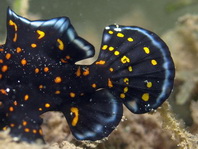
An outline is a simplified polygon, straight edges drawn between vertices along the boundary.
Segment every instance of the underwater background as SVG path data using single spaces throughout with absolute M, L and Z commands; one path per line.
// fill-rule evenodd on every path
M 198 94 L 198 0 L 138 0 L 47 0 L 0 0 L 0 43 L 4 44 L 6 37 L 6 14 L 8 6 L 18 14 L 23 16 L 31 20 L 42 19 L 49 19 L 55 17 L 65 16 L 69 17 L 78 34 L 94 45 L 97 51 L 99 51 L 103 30 L 105 26 L 112 24 L 126 25 L 143 27 L 156 33 L 166 42 L 170 49 L 176 66 L 176 75 L 174 89 L 172 95 L 169 97 L 168 102 L 164 103 L 156 112 L 142 115 L 133 114 L 126 109 L 124 113 L 125 118 L 107 140 L 99 142 L 79 142 L 74 139 L 65 120 L 60 113 L 54 112 L 49 112 L 43 115 L 44 121 L 42 128 L 44 132 L 45 138 L 48 144 L 44 145 L 31 145 L 24 143 L 16 143 L 12 142 L 8 135 L 4 133 L 0 133 L 0 148 L 22 148 L 36 148 L 43 149 L 47 148 L 56 149 L 77 149 L 86 148 L 109 149 L 180 149 L 194 149 L 198 148 Z

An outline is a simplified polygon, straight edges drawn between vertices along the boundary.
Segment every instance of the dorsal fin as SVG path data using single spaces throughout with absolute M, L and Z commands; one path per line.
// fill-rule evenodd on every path
M 31 21 L 16 14 L 10 9 L 8 7 L 7 18 L 7 33 L 6 48 L 16 49 L 18 47 L 25 50 L 38 49 L 36 50 L 47 52 L 51 56 L 57 59 L 57 58 L 61 59 L 66 60 L 72 63 L 94 56 L 95 51 L 93 46 L 88 42 L 82 38 L 78 36 L 74 28 L 71 24 L 69 18 L 65 17 L 60 17 L 48 20 L 35 21 Z

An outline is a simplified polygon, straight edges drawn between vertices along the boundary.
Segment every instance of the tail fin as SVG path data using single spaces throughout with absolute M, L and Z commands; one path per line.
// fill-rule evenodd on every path
M 67 120 L 71 130 L 74 136 L 79 140 L 89 140 L 94 141 L 103 139 L 103 138 L 108 136 L 115 128 L 119 123 L 122 117 L 123 111 L 122 103 L 115 98 L 109 91 L 105 89 L 100 89 L 102 90 L 98 90 L 92 94 L 86 94 L 83 96 L 78 100 L 77 99 L 71 103 L 67 104 L 64 104 L 61 109 L 61 110 L 64 114 Z
M 122 100 L 126 107 L 134 113 L 145 113 L 157 108 L 167 99 L 170 94 L 173 87 L 174 77 L 175 71 L 174 64 L 167 46 L 157 35 L 145 29 L 133 26 L 124 26 L 112 25 L 105 28 L 103 35 L 103 39 L 101 48 L 101 52 L 98 59 L 95 64 L 101 64 L 98 66 L 105 67 L 109 73 L 109 89 L 112 94 L 116 97 Z

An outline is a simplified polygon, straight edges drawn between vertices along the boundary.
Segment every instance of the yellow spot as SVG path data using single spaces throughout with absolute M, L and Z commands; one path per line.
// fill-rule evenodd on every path
M 16 24 L 16 23 L 11 20 L 9 20 L 9 24 L 10 26 L 14 26 L 14 30 L 17 31 L 18 29 L 17 25 Z
M 36 131 L 38 130 L 34 129 L 31 131 L 35 134 L 38 132 Z
M 113 87 L 112 80 L 111 82 L 110 78 L 108 78 L 108 87 L 111 88 Z
M 106 62 L 103 60 L 99 60 L 101 61 L 97 61 L 96 64 L 99 65 L 104 65 Z
M 102 48 L 102 50 L 105 50 L 109 47 L 107 45 L 103 45 Z
M 151 59 L 151 64 L 153 65 L 157 65 L 157 61 L 153 59 L 152 61 Z
M 3 62 L 3 60 L 1 58 L 0 61 L 1 65 Z
M 37 46 L 37 44 L 33 43 L 31 45 L 32 48 L 36 48 Z
M 30 129 L 29 128 L 25 128 L 24 131 L 26 132 L 30 132 Z
M 123 56 L 121 59 L 121 62 L 124 63 L 129 63 L 130 61 L 130 60 L 127 56 Z
M 149 94 L 148 93 L 144 93 L 142 96 L 142 100 L 147 101 L 149 100 Z
M 91 87 L 96 88 L 96 84 L 95 83 L 91 85 L 93 86 Z
M 9 111 L 12 112 L 14 111 L 14 109 L 11 105 L 11 107 L 9 107 Z
M 115 56 L 116 54 L 116 56 L 120 54 L 120 52 L 119 51 L 115 51 L 114 54 Z
M 129 78 L 124 78 L 123 82 L 124 81 L 128 86 L 129 82 Z
M 26 101 L 29 100 L 29 95 L 26 94 L 24 97 L 25 102 Z
M 45 108 L 49 108 L 51 105 L 48 103 L 46 103 L 45 106 Z
M 54 92 L 56 93 L 54 94 L 58 94 L 62 93 L 58 90 Z
M 35 68 L 35 73 L 39 73 L 40 70 L 37 68 Z
M 59 44 L 58 48 L 61 50 L 64 50 L 64 45 L 62 40 L 58 39 L 57 40 L 57 41 Z
M 56 77 L 54 80 L 55 83 L 61 83 L 62 81 L 61 77 Z
M 74 98 L 76 96 L 75 93 L 71 92 L 70 95 L 71 98 Z
M 152 82 L 147 82 L 147 87 L 150 88 L 152 87 Z
M 38 39 L 42 39 L 45 35 L 45 32 L 41 31 L 42 30 L 37 30 L 37 32 L 38 36 L 39 34 Z
M 7 130 L 8 127 L 6 126 L 4 127 L 3 128 L 4 131 Z
M 11 122 L 10 127 L 14 127 L 16 125 L 12 123 Z
M 27 60 L 23 59 L 22 58 L 21 63 L 24 67 L 27 63 Z
M 44 109 L 40 108 L 37 110 L 41 111 Z
M 117 33 L 117 37 L 122 37 L 120 38 L 124 37 L 124 34 L 120 33 Z
M 10 59 L 11 58 L 11 54 L 9 53 L 7 53 L 5 57 L 7 58 L 5 59 Z
M 113 51 L 114 49 L 114 47 L 109 47 L 109 51 Z
M 132 66 L 129 66 L 128 68 L 129 72 L 132 72 L 133 70 Z
M 49 70 L 49 68 L 48 67 L 44 67 L 44 72 L 48 72 Z
M 28 125 L 27 124 L 27 121 L 23 121 L 22 124 L 24 126 Z
M 123 98 L 121 99 L 125 98 L 125 94 L 123 93 L 121 93 L 120 96 L 120 98 Z
M 123 89 L 125 94 L 126 93 L 128 92 L 128 87 L 126 87 Z
M 113 31 L 109 30 L 111 31 L 108 31 L 109 34 L 113 34 Z
M 8 66 L 7 65 L 3 65 L 1 69 L 3 71 L 1 72 L 6 72 L 8 70 Z
M 76 74 L 76 75 L 78 78 L 81 74 L 81 68 L 79 66 L 78 68 L 75 74 Z
M 150 49 L 147 47 L 143 47 L 144 50 L 146 54 L 149 54 L 150 53 Z
M 114 70 L 113 68 L 109 68 L 109 69 L 112 73 Z
M 23 50 L 19 47 L 17 47 L 16 50 L 17 53 L 19 53 Z
M 130 42 L 133 42 L 134 41 L 133 38 L 129 37 L 127 40 Z
M 89 73 L 89 68 L 86 68 L 83 72 L 84 77 L 85 76 L 89 75 L 90 71 Z
M 78 108 L 74 107 L 73 107 L 69 110 L 71 110 L 72 114 L 74 114 L 74 117 L 72 121 L 72 126 L 76 126 L 78 122 L 79 118 L 79 112 Z

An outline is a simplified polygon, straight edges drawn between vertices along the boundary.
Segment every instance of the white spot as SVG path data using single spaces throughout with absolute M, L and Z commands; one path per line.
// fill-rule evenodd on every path
M 10 88 L 6 88 L 6 92 L 10 92 Z
M 107 30 L 109 30 L 111 28 L 108 26 L 104 28 Z

